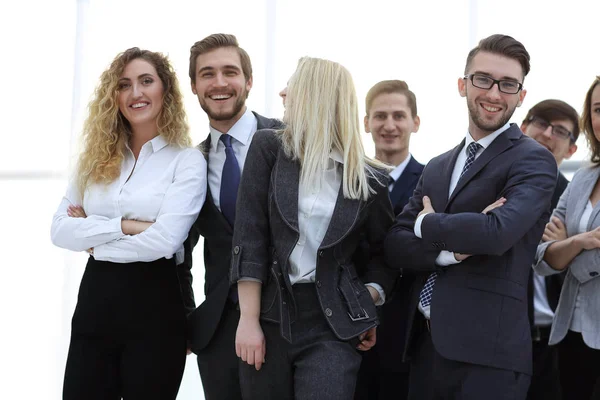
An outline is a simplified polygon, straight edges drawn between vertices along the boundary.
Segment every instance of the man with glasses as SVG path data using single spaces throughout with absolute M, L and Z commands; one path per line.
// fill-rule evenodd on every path
M 527 304 L 527 284 L 537 246 L 549 217 L 550 202 L 556 184 L 557 166 L 550 152 L 525 136 L 518 126 L 508 122 L 525 97 L 524 80 L 530 69 L 529 54 L 521 43 L 507 35 L 493 35 L 481 41 L 468 55 L 464 74 L 458 81 L 459 94 L 466 99 L 469 121 L 465 138 L 457 147 L 431 160 L 426 167 L 412 197 L 385 239 L 386 262 L 415 271 L 417 277 L 412 288 L 411 311 L 405 357 L 411 360 L 409 400 L 443 399 L 526 399 L 532 370 L 530 329 Z
M 533 373 L 528 395 L 528 400 L 561 400 L 561 394 L 556 346 L 547 346 L 551 327 L 564 279 L 564 273 L 543 277 L 532 271 L 529 282 L 529 315 L 532 328 L 533 354 Z M 542 101 L 529 110 L 522 123 L 521 130 L 528 136 L 534 139 L 549 150 L 554 155 L 557 165 L 561 164 L 564 159 L 569 159 L 577 149 L 576 143 L 579 133 L 579 116 L 575 109 L 563 101 L 551 99 Z M 557 177 L 557 184 L 551 202 L 551 211 L 555 208 L 561 195 L 569 183 L 567 179 L 560 171 Z

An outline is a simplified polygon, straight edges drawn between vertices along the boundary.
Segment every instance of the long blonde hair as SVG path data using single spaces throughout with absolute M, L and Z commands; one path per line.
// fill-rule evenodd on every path
M 323 59 L 304 57 L 299 60 L 297 70 L 289 80 L 286 98 L 286 110 L 284 119 L 286 125 L 281 134 L 284 150 L 289 157 L 299 160 L 301 165 L 301 183 L 310 187 L 321 187 L 322 172 L 326 169 L 331 150 L 336 149 L 342 154 L 344 162 L 342 187 L 345 198 L 366 200 L 375 190 L 369 184 L 369 176 L 378 180 L 382 177 L 372 168 L 389 169 L 385 165 L 366 156 L 362 143 L 360 129 L 357 98 L 352 78 L 348 70 L 338 63 Z
M 76 183 L 83 198 L 86 187 L 91 183 L 109 183 L 115 180 L 120 174 L 120 169 L 124 156 L 125 146 L 131 134 L 131 128 L 129 123 L 119 110 L 118 99 L 118 82 L 126 65 L 134 59 L 142 59 L 154 66 L 163 85 L 163 104 L 157 120 L 158 133 L 170 144 L 185 147 L 191 146 L 191 139 L 189 135 L 189 128 L 178 81 L 174 70 L 170 64 L 168 58 L 160 53 L 143 50 L 135 47 L 117 55 L 107 70 L 102 73 L 99 84 L 95 90 L 94 96 L 88 106 L 89 114 L 84 124 L 82 137 L 83 141 L 83 150 L 79 157 L 76 173 Z

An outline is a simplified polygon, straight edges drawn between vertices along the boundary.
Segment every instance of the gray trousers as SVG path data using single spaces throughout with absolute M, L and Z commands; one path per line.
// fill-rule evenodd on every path
M 314 284 L 295 284 L 294 291 L 297 307 L 297 318 L 292 324 L 292 345 L 282 338 L 278 324 L 261 321 L 266 343 L 266 360 L 260 371 L 256 371 L 255 367 L 240 361 L 240 379 L 243 400 L 348 400 L 353 398 L 358 370 L 361 362 L 361 357 L 355 347 L 358 342 L 353 340 L 349 342 L 339 340 L 333 333 L 321 311 Z

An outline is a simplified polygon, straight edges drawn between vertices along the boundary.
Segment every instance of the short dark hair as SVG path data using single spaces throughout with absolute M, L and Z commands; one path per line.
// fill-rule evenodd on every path
M 574 127 L 572 132 L 576 142 L 580 132 L 579 123 L 579 116 L 576 110 L 570 105 L 563 101 L 555 99 L 548 99 L 538 103 L 529 110 L 522 123 L 526 124 L 530 122 L 531 117 L 536 116 L 550 122 L 557 119 L 563 119 L 570 120 L 573 124 Z
M 402 94 L 407 98 L 407 103 L 411 110 L 411 114 L 413 118 L 417 116 L 417 106 L 415 94 L 410 90 L 407 83 L 401 80 L 386 80 L 376 83 L 368 92 L 366 98 L 366 113 L 369 114 L 373 100 L 380 95 L 383 94 L 397 93 Z
M 591 163 L 600 164 L 600 142 L 595 136 L 591 118 L 592 112 L 592 102 L 591 97 L 594 90 L 600 83 L 600 76 L 597 76 L 586 94 L 580 122 L 580 127 L 587 139 L 590 149 L 592 153 L 591 158 Z
M 510 36 L 499 34 L 495 34 L 481 40 L 478 45 L 469 52 L 466 63 L 465 74 L 467 74 L 471 63 L 474 57 L 480 52 L 486 52 L 499 55 L 516 60 L 520 63 L 523 71 L 523 77 L 527 76 L 530 70 L 530 56 L 523 44 Z
M 240 47 L 235 35 L 218 33 L 210 35 L 200 41 L 194 43 L 190 50 L 189 75 L 192 83 L 195 83 L 196 77 L 197 58 L 198 56 L 223 47 L 230 47 L 235 48 L 238 52 L 242 69 L 246 82 L 252 78 L 252 67 L 249 55 L 245 50 Z

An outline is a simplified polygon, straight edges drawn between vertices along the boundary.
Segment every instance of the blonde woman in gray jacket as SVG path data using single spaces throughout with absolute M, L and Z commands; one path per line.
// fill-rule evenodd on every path
M 553 345 L 561 342 L 559 349 L 559 370 L 564 399 L 600 399 L 600 210 L 600 77 L 596 77 L 586 96 L 581 122 L 592 153 L 591 166 L 579 169 L 561 197 L 550 221 L 547 225 L 542 239 L 543 243 L 539 245 L 534 269 L 541 275 L 555 274 L 567 269 L 567 273 L 551 330 L 549 344 Z

